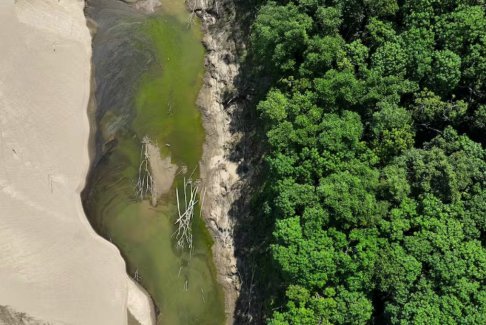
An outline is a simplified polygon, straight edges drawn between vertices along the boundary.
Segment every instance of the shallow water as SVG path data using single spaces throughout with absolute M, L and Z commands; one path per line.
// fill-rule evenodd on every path
M 193 224 L 193 251 L 176 249 L 174 237 L 176 211 L 174 186 L 181 184 L 183 175 L 179 173 L 170 192 L 161 198 L 157 207 L 151 206 L 148 200 L 141 201 L 136 198 L 135 184 L 138 174 L 142 137 L 147 136 L 160 145 L 162 157 L 170 156 L 174 164 L 187 167 L 186 178 L 194 170 L 193 179 L 198 176 L 197 166 L 201 156 L 204 134 L 198 109 L 195 104 L 197 95 L 202 83 L 204 50 L 201 44 L 201 32 L 196 21 L 191 22 L 182 0 L 171 0 L 156 14 L 149 16 L 137 12 L 121 2 L 113 0 L 89 0 L 86 15 L 97 23 L 97 31 L 93 41 L 93 57 L 96 85 L 96 155 L 93 168 L 84 195 L 84 206 L 89 219 L 98 232 L 118 246 L 127 263 L 128 273 L 133 276 L 137 274 L 141 283 L 151 295 L 160 312 L 158 320 L 159 324 L 224 324 L 224 311 L 222 291 L 217 283 L 211 253 L 211 240 L 203 222 L 197 212 Z

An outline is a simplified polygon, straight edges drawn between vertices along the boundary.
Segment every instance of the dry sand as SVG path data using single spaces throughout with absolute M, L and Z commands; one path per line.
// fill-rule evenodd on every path
M 135 318 L 142 324 L 149 324 L 154 321 L 149 298 L 132 283 L 125 273 L 125 265 L 117 249 L 94 232 L 85 217 L 80 198 L 89 166 L 88 147 L 89 128 L 87 114 L 90 86 L 91 41 L 83 12 L 84 1 L 79 0 L 0 0 L 0 304 L 52 324 L 127 324 L 127 304 Z

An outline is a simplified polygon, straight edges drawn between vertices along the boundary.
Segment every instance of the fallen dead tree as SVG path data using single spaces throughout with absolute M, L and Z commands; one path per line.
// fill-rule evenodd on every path
M 176 187 L 176 197 L 178 216 L 175 222 L 177 229 L 175 233 L 178 247 L 182 249 L 187 248 L 192 249 L 192 222 L 194 215 L 194 211 L 199 201 L 198 198 L 199 186 L 200 182 L 197 180 L 187 179 L 184 176 L 183 185 L 183 189 L 181 195 L 184 198 L 180 198 L 179 189 Z M 204 201 L 204 194 L 203 199 Z

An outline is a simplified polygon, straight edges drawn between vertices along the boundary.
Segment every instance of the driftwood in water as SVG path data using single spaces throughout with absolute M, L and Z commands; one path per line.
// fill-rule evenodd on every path
M 192 222 L 194 215 L 194 210 L 198 201 L 199 181 L 194 181 L 191 179 L 187 180 L 184 177 L 183 190 L 183 200 L 179 195 L 179 189 L 176 187 L 176 194 L 178 217 L 175 223 L 178 227 L 175 233 L 178 248 L 186 248 L 192 249 Z
M 150 170 L 149 161 L 149 151 L 150 139 L 146 136 L 142 139 L 141 155 L 141 161 L 139 166 L 137 183 L 136 184 L 136 190 L 137 196 L 141 201 L 148 196 L 152 196 L 154 185 L 154 181 Z

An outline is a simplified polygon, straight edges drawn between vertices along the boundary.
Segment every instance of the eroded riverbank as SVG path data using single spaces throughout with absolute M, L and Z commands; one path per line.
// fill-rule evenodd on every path
M 252 78 L 255 67 L 252 63 L 251 54 L 247 50 L 251 23 L 255 8 L 253 1 L 217 0 L 200 1 L 190 0 L 188 5 L 195 10 L 204 22 L 204 43 L 207 53 L 205 62 L 206 72 L 203 87 L 198 101 L 203 117 L 203 124 L 207 133 L 201 165 L 202 177 L 210 195 L 204 208 L 203 215 L 214 239 L 213 253 L 217 267 L 219 281 L 223 285 L 225 293 L 225 307 L 228 323 L 245 324 L 258 324 L 266 322 L 262 317 L 262 286 L 257 284 L 258 273 L 263 271 L 255 254 L 266 241 L 253 227 L 257 222 L 251 210 L 255 193 L 261 186 L 263 159 L 265 150 L 259 127 L 259 119 L 255 108 L 261 88 L 265 88 L 266 81 Z

